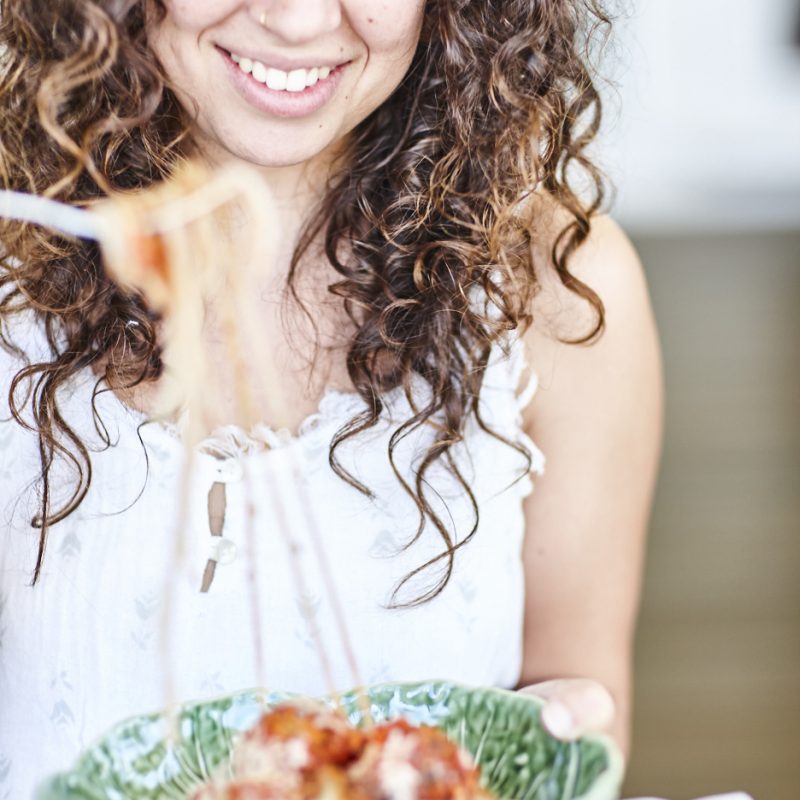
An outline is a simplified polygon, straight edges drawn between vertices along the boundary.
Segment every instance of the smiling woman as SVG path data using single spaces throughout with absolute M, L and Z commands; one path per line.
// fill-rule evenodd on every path
M 349 687 L 357 670 L 367 684 L 441 677 L 474 685 L 527 688 L 549 698 L 541 717 L 553 734 L 572 739 L 588 729 L 608 729 L 626 746 L 631 644 L 643 543 L 659 445 L 660 383 L 658 347 L 640 265 L 622 232 L 598 213 L 604 199 L 601 177 L 585 152 L 599 125 L 599 99 L 583 53 L 607 20 L 596 1 L 282 0 L 6 0 L 0 22 L 0 174 L 4 187 L 99 210 L 104 202 L 147 206 L 192 160 L 210 172 L 248 169 L 272 199 L 259 213 L 230 216 L 234 235 L 252 246 L 216 265 L 197 240 L 196 286 L 186 257 L 181 272 L 192 292 L 203 286 L 204 321 L 193 350 L 216 367 L 201 391 L 218 401 L 193 452 L 191 481 L 179 480 L 187 459 L 173 422 L 156 417 L 155 395 L 175 370 L 162 311 L 143 294 L 113 282 L 95 243 L 9 220 L 0 224 L 0 379 L 8 404 L 0 435 L 15 468 L 0 471 L 0 707 L 0 792 L 24 799 L 45 772 L 66 767 L 93 739 L 125 717 L 257 685 L 312 695 Z M 280 377 L 255 398 L 259 423 L 243 418 L 233 390 L 233 362 L 244 361 L 255 386 L 267 351 Z M 315 638 L 332 639 L 339 629 L 337 596 L 352 638 L 352 652 L 321 667 L 314 660 Z M 245 298 L 256 329 L 233 354 L 224 328 L 232 298 Z M 176 517 L 185 506 L 183 563 L 172 558 Z M 309 519 L 321 521 L 327 564 L 317 558 Z M 286 419 L 271 418 L 270 392 L 285 398 Z M 164 672 L 173 674 L 175 698 L 163 696 Z M 582 175 L 594 190 L 585 198 L 573 188 Z
M 282 166 L 317 158 L 371 114 L 392 94 L 407 72 L 416 51 L 423 19 L 424 2 L 385 3 L 379 0 L 351 3 L 332 2 L 252 4 L 244 8 L 242 2 L 202 0 L 188 3 L 168 2 L 166 15 L 153 30 L 151 45 L 173 81 L 184 106 L 197 108 L 197 129 L 206 147 L 265 166 Z M 308 81 L 315 69 L 318 81 Z

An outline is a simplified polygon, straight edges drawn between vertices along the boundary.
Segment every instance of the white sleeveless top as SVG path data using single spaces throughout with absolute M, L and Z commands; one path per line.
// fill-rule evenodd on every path
M 400 486 L 387 460 L 388 437 L 411 414 L 402 391 L 391 392 L 380 425 L 343 443 L 338 451 L 343 466 L 375 493 L 371 499 L 338 477 L 328 465 L 329 442 L 337 429 L 364 408 L 358 396 L 329 391 L 296 436 L 280 435 L 261 425 L 248 434 L 235 427 L 223 428 L 196 449 L 183 527 L 184 556 L 176 565 L 174 545 L 184 453 L 175 429 L 156 422 L 137 428 L 143 420 L 108 391 L 96 403 L 115 446 L 103 450 L 89 410 L 94 376 L 87 373 L 62 398 L 66 418 L 92 447 L 93 484 L 78 510 L 51 529 L 40 582 L 30 587 L 39 534 L 29 524 L 37 509 L 35 482 L 39 472 L 36 436 L 7 419 L 7 385 L 21 364 L 0 348 L 0 798 L 26 800 L 46 775 L 69 767 L 83 749 L 124 718 L 162 708 L 167 702 L 202 699 L 258 685 L 313 694 L 329 692 L 309 618 L 320 632 L 335 688 L 352 687 L 355 679 L 339 635 L 333 600 L 339 602 L 361 679 L 366 683 L 441 678 L 477 685 L 514 686 L 520 678 L 523 622 L 522 503 L 533 487 L 522 454 L 468 422 L 465 442 L 454 449 L 455 462 L 474 490 L 481 518 L 473 539 L 457 552 L 452 579 L 434 600 L 414 608 L 387 609 L 392 590 L 403 577 L 445 549 L 441 536 L 427 523 L 418 541 L 403 551 L 419 524 L 416 506 Z M 521 429 L 521 411 L 536 390 L 535 378 L 520 396 L 516 391 L 525 366 L 521 341 L 513 339 L 506 354 L 496 349 L 486 373 L 480 401 L 485 423 L 530 450 L 533 471 L 542 472 L 544 457 Z M 428 497 L 458 542 L 473 528 L 473 512 L 463 490 L 440 464 L 429 471 Z M 428 428 L 405 439 L 397 448 L 397 467 L 410 480 L 432 434 Z M 227 506 L 222 536 L 210 536 L 207 493 L 215 482 L 225 483 Z M 443 562 L 417 575 L 398 599 L 413 600 L 437 583 Z M 42 347 L 31 323 L 16 322 L 11 337 L 30 354 Z M 335 599 L 329 594 L 307 518 L 313 516 L 335 589 Z M 73 484 L 62 467 L 56 473 L 56 497 L 63 497 Z M 210 556 L 217 560 L 209 591 L 199 591 Z M 168 597 L 171 609 L 168 637 L 162 636 Z

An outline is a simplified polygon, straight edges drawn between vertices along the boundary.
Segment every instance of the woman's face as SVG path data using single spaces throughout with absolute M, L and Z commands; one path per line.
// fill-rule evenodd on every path
M 197 107 L 199 135 L 203 144 L 262 166 L 282 166 L 304 162 L 330 148 L 387 99 L 406 74 L 418 42 L 423 19 L 425 0 L 190 0 L 165 0 L 166 16 L 150 32 L 151 44 L 188 110 Z

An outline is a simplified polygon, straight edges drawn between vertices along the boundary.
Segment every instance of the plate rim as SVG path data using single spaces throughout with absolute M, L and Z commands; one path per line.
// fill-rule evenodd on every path
M 260 704 L 265 707 L 271 694 L 280 698 L 277 702 L 299 698 L 308 698 L 334 704 L 336 696 L 342 697 L 364 691 L 369 696 L 373 691 L 391 688 L 405 690 L 432 686 L 498 695 L 529 703 L 541 711 L 547 700 L 537 695 L 500 687 L 486 686 L 476 686 L 446 679 L 427 679 L 422 680 L 387 681 L 344 689 L 334 694 L 312 695 L 305 693 L 259 687 L 239 689 L 199 699 L 176 702 L 158 710 L 131 715 L 116 723 L 86 746 L 73 761 L 71 769 L 59 771 L 43 779 L 33 795 L 34 800 L 46 800 L 58 785 L 66 786 L 69 776 L 74 774 L 83 759 L 117 731 L 140 720 L 155 721 L 173 714 L 177 716 L 190 709 L 227 700 L 255 696 Z M 625 772 L 625 762 L 621 751 L 613 738 L 603 733 L 588 733 L 573 741 L 584 741 L 600 745 L 607 756 L 608 764 L 585 793 L 572 800 L 607 800 L 618 797 Z M 545 728 L 541 725 L 546 735 L 555 739 Z

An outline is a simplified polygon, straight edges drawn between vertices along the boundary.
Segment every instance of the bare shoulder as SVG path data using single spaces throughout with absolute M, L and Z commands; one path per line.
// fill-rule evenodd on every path
M 585 344 L 569 344 L 569 340 L 579 339 L 590 333 L 597 323 L 597 312 L 589 302 L 564 284 L 558 275 L 551 259 L 552 242 L 567 220 L 566 215 L 553 212 L 534 243 L 533 260 L 540 289 L 533 302 L 533 323 L 523 336 L 528 363 L 540 379 L 540 396 L 526 411 L 526 424 L 533 425 L 535 418 L 547 413 L 548 395 L 564 409 L 566 403 L 578 405 L 586 400 L 582 390 L 592 390 L 598 403 L 605 393 L 612 392 L 607 402 L 619 402 L 621 394 L 644 391 L 651 395 L 652 414 L 658 416 L 661 390 L 661 358 L 656 326 L 643 265 L 629 238 L 617 223 L 608 216 L 593 217 L 588 238 L 575 252 L 569 262 L 569 272 L 596 293 L 603 305 L 604 327 L 599 336 Z M 613 377 L 615 390 L 607 383 Z
M 592 218 L 588 238 L 575 252 L 569 262 L 569 272 L 597 293 L 607 311 L 614 317 L 621 306 L 636 304 L 650 306 L 644 272 L 640 259 L 629 238 L 619 225 L 610 216 L 600 215 Z M 559 233 L 570 220 L 565 212 L 545 207 L 545 219 L 535 233 L 532 248 L 533 263 L 540 289 L 534 301 L 533 313 L 534 319 L 533 334 L 558 339 L 579 339 L 593 329 L 597 319 L 595 311 L 584 299 L 567 287 L 559 277 L 552 262 L 552 246 Z

